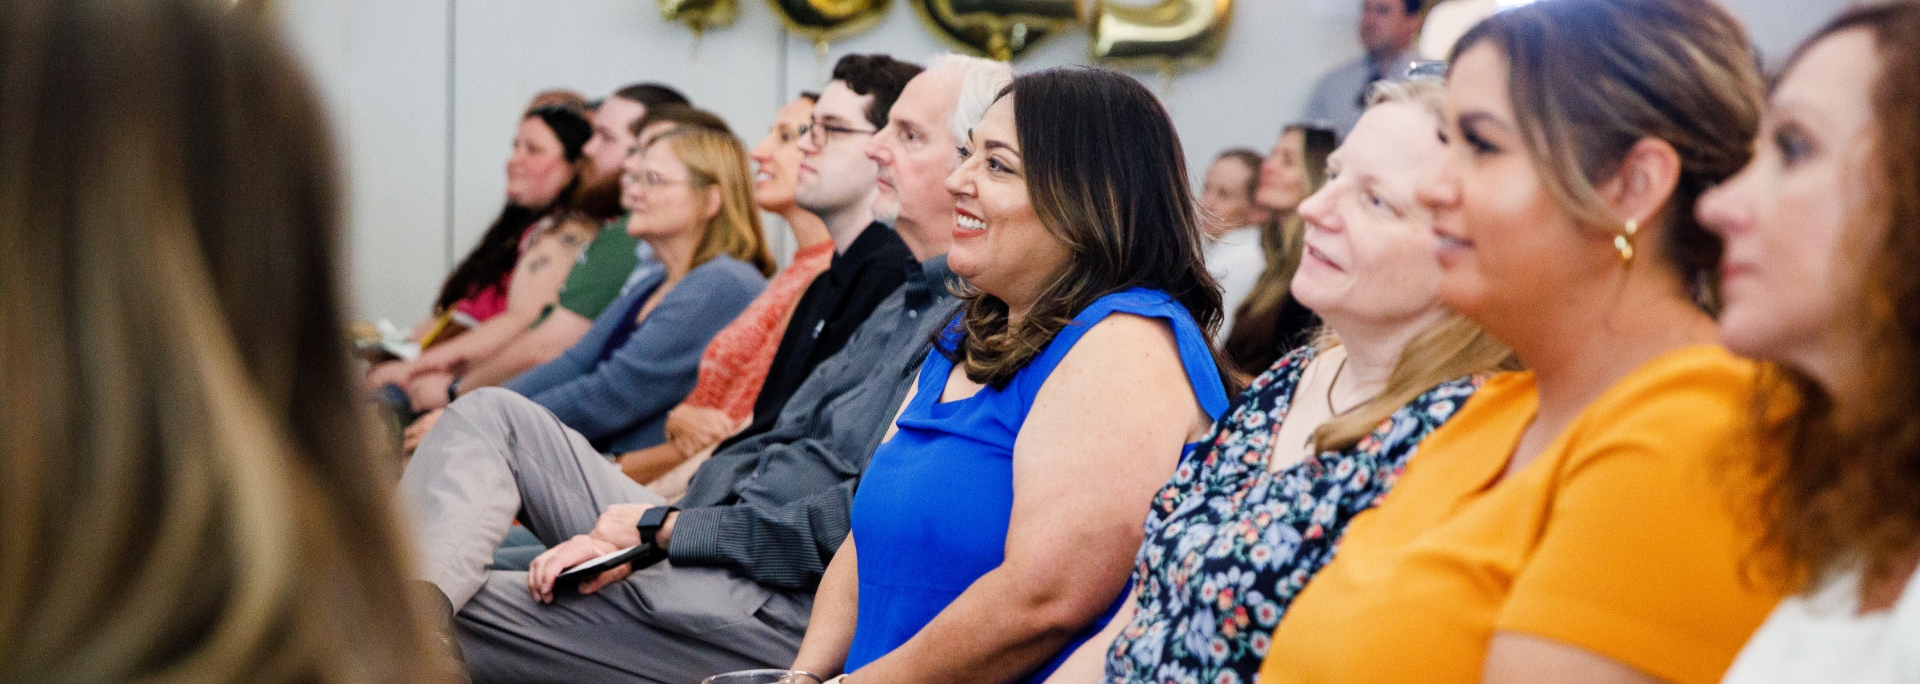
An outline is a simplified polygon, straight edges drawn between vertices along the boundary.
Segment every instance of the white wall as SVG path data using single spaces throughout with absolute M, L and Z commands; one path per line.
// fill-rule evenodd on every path
M 799 91 L 820 88 L 834 61 L 848 52 L 884 52 L 913 61 L 950 48 L 926 29 L 904 0 L 872 31 L 833 45 L 821 56 L 808 39 L 787 35 L 766 3 L 742 0 L 736 23 L 696 37 L 684 26 L 662 20 L 652 0 L 276 0 L 275 6 L 331 105 L 347 173 L 354 314 L 408 325 L 425 314 L 445 272 L 472 245 L 500 207 L 504 190 L 503 166 L 518 113 L 538 90 L 567 86 L 595 98 L 629 82 L 648 80 L 673 84 L 700 106 L 724 116 L 750 145 L 764 131 L 778 105 Z M 1361 52 L 1354 35 L 1358 0 L 1241 0 L 1235 3 L 1232 31 L 1217 63 L 1169 77 L 1153 70 L 1131 72 L 1163 97 L 1181 133 L 1192 174 L 1220 149 L 1243 145 L 1265 150 L 1279 127 L 1297 116 L 1318 73 Z M 1724 0 L 1746 22 L 1766 55 L 1778 56 L 1845 4 L 1845 0 Z M 1083 29 L 1050 38 L 1016 62 L 1017 71 L 1086 62 L 1088 36 Z

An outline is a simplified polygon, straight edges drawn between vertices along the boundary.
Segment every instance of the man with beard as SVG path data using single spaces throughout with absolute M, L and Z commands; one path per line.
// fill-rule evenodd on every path
M 571 207 L 603 224 L 581 255 L 559 291 L 559 299 L 533 325 L 496 347 L 475 350 L 463 344 L 425 352 L 414 364 L 406 388 L 413 412 L 429 411 L 444 407 L 458 392 L 463 383 L 469 388 L 496 384 L 555 357 L 581 338 L 601 311 L 615 299 L 641 261 L 651 259 L 647 249 L 626 233 L 624 211 L 619 203 L 621 165 L 636 141 L 633 127 L 651 109 L 672 105 L 687 106 L 688 100 L 676 90 L 660 84 L 644 83 L 625 86 L 602 100 L 592 114 L 592 134 L 581 150 L 590 161 L 587 176 Z M 419 428 L 408 431 L 411 446 L 438 416 L 424 416 Z M 477 383 L 458 382 L 469 372 L 479 370 Z

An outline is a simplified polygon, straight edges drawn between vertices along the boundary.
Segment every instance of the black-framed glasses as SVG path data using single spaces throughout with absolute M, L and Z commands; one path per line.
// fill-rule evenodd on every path
M 876 134 L 878 130 L 864 130 L 848 128 L 812 119 L 807 124 L 803 124 L 796 132 L 800 135 L 806 136 L 815 147 L 823 148 L 830 144 L 835 136 L 864 135 Z

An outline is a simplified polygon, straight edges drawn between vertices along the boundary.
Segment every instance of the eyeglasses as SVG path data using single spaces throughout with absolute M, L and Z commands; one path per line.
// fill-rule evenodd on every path
M 801 126 L 796 132 L 800 135 L 807 136 L 814 146 L 818 148 L 823 148 L 829 145 L 834 136 L 858 135 L 863 134 L 867 136 L 878 132 L 874 130 L 861 130 L 842 127 L 812 119 L 809 123 Z
M 650 171 L 639 175 L 628 172 L 622 174 L 622 181 L 635 184 L 645 188 L 652 189 L 669 185 L 690 184 L 690 179 L 669 179 Z

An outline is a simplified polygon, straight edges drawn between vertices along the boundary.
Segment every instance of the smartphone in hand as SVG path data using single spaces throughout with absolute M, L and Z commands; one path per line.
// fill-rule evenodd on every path
M 667 552 L 652 544 L 640 544 L 603 555 L 569 568 L 557 576 L 554 581 L 553 593 L 558 596 L 563 590 L 576 591 L 580 585 L 607 571 L 623 565 L 631 564 L 636 572 L 659 562 L 667 557 Z

